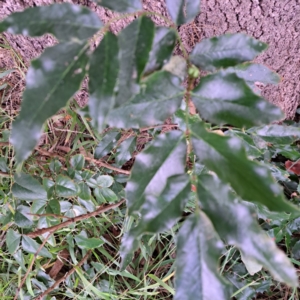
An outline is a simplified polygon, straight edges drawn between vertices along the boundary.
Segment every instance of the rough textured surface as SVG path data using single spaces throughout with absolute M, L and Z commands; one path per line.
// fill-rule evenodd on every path
M 285 112 L 288 118 L 293 118 L 296 109 L 300 102 L 300 0 L 225 0 L 221 1 L 213 0 L 202 0 L 202 11 L 199 17 L 195 21 L 197 29 L 201 27 L 200 38 L 210 37 L 228 32 L 232 33 L 237 32 L 244 32 L 260 40 L 269 44 L 269 49 L 255 60 L 266 65 L 281 75 L 282 81 L 277 87 L 271 86 L 266 86 L 262 91 L 265 98 L 282 108 Z
M 266 65 L 281 75 L 283 81 L 277 86 L 267 86 L 262 88 L 262 92 L 266 99 L 282 108 L 285 112 L 288 118 L 293 118 L 300 101 L 300 0 L 202 0 L 200 15 L 192 22 L 179 28 L 186 49 L 189 53 L 195 44 L 204 38 L 225 33 L 244 32 L 269 44 L 269 49 L 255 61 Z M 0 11 L 0 19 L 15 11 L 20 11 L 27 7 L 41 4 L 45 5 L 56 2 L 71 2 L 88 6 L 97 13 L 103 22 L 107 22 L 117 15 L 110 11 L 96 6 L 91 0 L 11 0 L 2 0 Z M 27 64 L 32 59 L 36 57 L 47 47 L 54 44 L 55 40 L 51 36 L 35 39 L 4 34 L 4 36 L 11 46 L 17 51 Z M 158 12 L 168 17 L 164 0 L 143 0 L 145 10 Z M 131 20 L 121 20 L 111 25 L 112 31 L 116 33 L 127 25 Z M 153 15 L 153 20 L 160 25 L 166 25 L 165 21 Z M 5 67 L 5 63 L 0 61 L 0 69 Z

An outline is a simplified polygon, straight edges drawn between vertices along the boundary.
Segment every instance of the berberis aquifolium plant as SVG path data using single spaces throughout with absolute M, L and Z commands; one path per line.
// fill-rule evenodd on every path
M 15 150 L 15 159 L 19 164 L 28 158 L 40 139 L 44 123 L 66 105 L 79 88 L 84 78 L 89 77 L 89 100 L 87 113 L 94 129 L 101 133 L 106 127 L 137 130 L 161 124 L 171 117 L 177 126 L 175 130 L 158 134 L 136 158 L 125 187 L 125 196 L 131 227 L 123 236 L 120 248 L 122 271 L 130 265 L 144 235 L 162 233 L 178 224 L 175 272 L 175 299 L 230 299 L 234 291 L 230 282 L 219 274 L 219 259 L 227 245 L 233 245 L 239 250 L 243 261 L 251 274 L 254 264 L 259 269 L 264 268 L 277 280 L 295 288 L 299 283 L 293 264 L 259 226 L 255 214 L 260 211 L 283 212 L 295 218 L 300 215 L 299 209 L 285 199 L 282 189 L 267 166 L 254 161 L 251 136 L 263 139 L 280 133 L 281 138 L 291 135 L 285 125 L 268 125 L 284 117 L 279 109 L 262 98 L 256 90 L 255 82 L 275 84 L 280 78 L 265 66 L 249 62 L 266 49 L 267 45 L 244 34 L 229 34 L 202 40 L 189 55 L 183 48 L 176 26 L 192 21 L 200 11 L 200 0 L 167 0 L 166 5 L 170 16 L 169 27 L 156 27 L 151 18 L 160 14 L 143 11 L 139 0 L 98 0 L 99 5 L 121 13 L 119 19 L 135 15 L 134 20 L 116 36 L 109 31 L 109 24 L 103 25 L 95 13 L 84 7 L 67 3 L 33 8 L 10 15 L 0 23 L 0 31 L 37 37 L 50 32 L 60 43 L 48 49 L 30 65 L 26 78 L 26 87 L 19 116 L 13 123 L 10 140 Z M 16 175 L 12 191 L 19 204 L 28 203 L 17 210 L 15 224 L 20 228 L 39 229 L 54 226 L 45 221 L 39 226 L 26 215 L 32 207 L 42 215 L 43 211 L 61 214 L 68 201 L 59 202 L 62 197 L 78 197 L 87 210 L 78 211 L 78 215 L 95 211 L 95 206 L 91 204 L 91 194 L 110 198 L 114 202 L 121 200 L 109 188 L 114 180 L 106 174 L 94 178 L 92 173 L 82 170 L 85 161 L 80 154 L 72 159 L 73 176 L 59 175 L 63 167 L 55 161 L 51 167 L 58 175 L 54 181 L 45 178 L 43 186 L 30 175 L 22 173 Z M 22 249 L 52 259 L 52 255 L 45 247 L 39 250 L 38 236 L 10 229 L 7 235 L 8 250 L 13 254 L 21 244 Z M 102 246 L 101 240 L 83 236 L 74 240 L 87 250 Z M 91 54 L 89 41 L 97 33 L 103 34 L 103 39 Z M 177 42 L 183 53 L 182 57 L 172 55 Z M 187 204 L 192 207 L 188 214 L 183 214 Z M 291 133 L 300 138 L 299 129 Z M 199 78 L 201 71 L 209 75 Z M 29 221 L 25 227 L 22 217 Z M 55 227 L 61 223 L 56 219 Z

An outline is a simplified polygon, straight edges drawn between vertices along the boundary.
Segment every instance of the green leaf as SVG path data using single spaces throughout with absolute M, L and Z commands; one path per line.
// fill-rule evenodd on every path
M 166 187 L 168 178 L 177 175 L 185 174 L 186 145 L 181 132 L 172 131 L 168 133 L 159 135 L 150 143 L 149 147 L 142 152 L 137 156 L 131 172 L 131 176 L 126 186 L 126 196 L 128 209 L 130 215 L 139 210 L 146 201 L 150 201 L 162 192 Z
M 106 122 L 106 118 L 110 110 L 115 106 L 116 87 L 119 69 L 119 57 L 118 38 L 113 34 L 109 32 L 105 34 L 105 35 L 100 44 L 93 53 L 90 60 L 89 78 L 89 90 L 90 94 L 89 99 L 89 112 L 92 119 L 92 125 L 100 132 L 102 131 Z
M 22 246 L 24 250 L 25 251 L 29 253 L 35 254 L 39 248 L 41 246 L 35 240 L 25 235 L 23 235 L 22 240 Z M 42 251 L 39 251 L 38 256 L 42 256 L 44 257 L 51 258 L 52 260 L 52 256 L 50 252 L 44 247 L 40 250 Z
M 121 144 L 117 150 L 115 159 L 117 164 L 122 166 L 125 163 L 129 160 L 130 160 L 134 151 L 136 147 L 136 137 L 134 136 L 132 137 L 130 137 L 121 143 Z
M 100 188 L 98 187 L 94 189 L 94 194 L 97 200 L 100 204 L 108 202 L 116 202 L 119 198 L 111 189 L 107 188 Z
M 177 238 L 176 271 L 175 284 L 176 289 L 175 300 L 183 299 L 196 300 L 216 299 L 221 300 L 225 300 L 230 299 L 231 290 L 229 286 L 220 275 L 218 271 L 218 267 L 219 258 L 223 249 L 223 244 L 217 235 L 210 221 L 205 214 L 201 212 L 197 212 L 187 219 L 179 231 Z
M 105 135 L 97 146 L 95 150 L 94 158 L 95 157 L 97 159 L 101 158 L 107 155 L 115 146 L 117 141 L 121 135 L 119 131 L 115 131 L 113 130 L 111 131 L 110 131 Z
M 49 169 L 54 173 L 59 174 L 60 172 L 62 167 L 62 163 L 57 159 L 52 159 L 49 165 Z
M 83 169 L 85 163 L 85 159 L 83 155 L 82 154 L 78 154 L 73 156 L 72 156 L 70 161 L 71 165 L 75 170 L 79 171 Z
M 106 175 L 101 175 L 96 178 L 96 185 L 99 187 L 103 188 L 107 188 L 111 186 L 113 184 L 114 180 L 112 176 Z
M 298 260 L 300 259 L 300 241 L 297 241 L 293 247 L 292 247 L 291 251 L 292 257 Z
M 99 199 L 100 203 L 107 202 L 116 202 L 119 198 L 111 189 L 107 188 L 96 188 L 94 191 L 94 193 L 98 201 Z
M 96 209 L 94 204 L 92 200 L 84 200 L 80 198 L 78 198 L 78 200 L 79 204 L 86 208 L 86 209 L 88 212 L 92 212 L 96 210 L 94 209 Z
M 200 10 L 200 6 L 201 0 L 166 0 L 166 5 L 169 13 L 172 19 L 175 23 L 175 24 L 179 25 L 190 22 L 191 21 L 199 14 Z
M 5 84 L 0 85 L 0 91 L 6 89 L 6 87 L 9 85 L 5 83 Z
M 230 190 L 229 186 L 224 184 L 220 181 L 210 175 L 203 175 L 198 177 L 197 189 L 198 197 L 203 210 L 210 219 L 221 238 L 224 238 L 229 244 L 237 246 L 240 250 L 243 257 L 261 264 L 271 272 L 275 279 L 286 283 L 291 286 L 298 286 L 298 281 L 295 270 L 289 260 L 282 251 L 278 249 L 275 243 L 266 233 L 262 231 L 253 216 L 253 211 L 239 200 Z
M 280 109 L 257 95 L 249 88 L 245 82 L 234 74 L 227 74 L 222 71 L 218 72 L 218 73 L 201 78 L 200 84 L 192 91 L 192 98 L 195 105 L 203 117 L 213 123 L 222 124 L 228 124 L 239 127 L 250 127 L 270 122 L 276 120 L 281 119 L 283 115 Z
M 103 245 L 104 243 L 101 239 L 97 238 L 89 238 L 85 237 L 82 235 L 77 235 L 75 238 L 76 244 L 82 249 L 92 249 L 97 248 Z
M 260 53 L 267 48 L 266 44 L 244 34 L 240 33 L 236 33 L 234 34 L 226 34 L 218 37 L 214 37 L 209 39 L 205 39 L 196 45 L 190 57 L 192 63 L 204 70 L 213 71 L 219 68 L 224 68 L 234 66 L 240 63 L 253 60 Z
M 184 80 L 184 79 L 187 74 L 187 63 L 186 59 L 181 56 L 177 55 L 175 55 L 171 57 L 171 58 L 168 62 L 168 63 L 164 65 L 163 70 L 167 71 L 178 77 L 182 80 Z
M 78 193 L 78 188 L 74 182 L 69 178 L 65 176 L 61 175 L 58 175 L 57 178 L 55 187 L 57 196 L 62 197 L 72 197 L 77 195 Z
M 291 160 L 295 161 L 299 159 L 300 159 L 300 154 L 298 146 L 284 145 L 280 145 L 276 144 L 276 148 L 274 147 L 275 148 L 274 151 L 276 155 L 279 154 L 280 154 Z
M 290 175 L 287 171 L 282 169 L 271 163 L 269 163 L 265 161 L 261 161 L 260 164 L 266 167 L 270 170 L 272 175 L 276 181 L 287 182 L 291 181 L 290 180 L 289 177 Z
M 133 95 L 137 93 L 139 88 L 136 83 L 139 79 L 146 66 L 150 53 L 155 31 L 154 23 L 146 17 L 141 17 L 134 21 L 121 32 L 118 37 L 119 41 L 120 57 L 120 70 L 118 80 L 118 95 L 116 99 L 116 105 L 118 106 L 128 101 Z
M 36 60 L 32 61 L 26 77 L 26 89 L 23 95 L 22 107 L 20 114 L 13 123 L 11 137 L 11 141 L 16 151 L 16 158 L 18 162 L 25 160 L 36 145 L 39 140 L 43 123 L 60 109 L 65 106 L 67 102 L 78 89 L 85 75 L 85 68 L 87 63 L 86 48 L 86 44 L 74 43 L 62 43 L 50 48 L 47 48 L 43 54 Z
M 43 186 L 47 192 L 48 192 L 51 187 L 55 185 L 54 181 L 51 180 L 47 178 L 43 178 Z
M 81 182 L 78 184 L 80 191 L 78 195 L 81 199 L 86 200 L 90 200 L 91 198 L 91 191 L 87 184 L 85 182 Z
M 142 235 L 151 233 L 156 234 L 172 228 L 181 215 L 188 198 L 190 191 L 190 183 L 189 178 L 185 173 L 180 175 L 176 175 L 168 178 L 165 188 L 158 194 L 152 195 L 152 197 L 148 197 L 142 205 L 139 211 L 141 218 L 137 226 L 133 228 L 123 237 L 120 251 L 122 259 L 122 266 L 123 268 L 129 264 L 132 260 L 133 253 L 138 247 L 138 242 Z
M 241 259 L 243 262 L 249 274 L 252 276 L 257 273 L 261 271 L 263 266 L 254 259 L 252 257 L 246 256 L 242 251 L 241 255 Z
M 145 126 L 152 126 L 164 122 L 166 118 L 173 114 L 179 107 L 183 97 L 182 87 L 180 85 L 180 79 L 168 72 L 164 71 L 160 71 L 151 75 L 141 83 L 141 91 L 131 101 L 124 105 L 111 111 L 108 118 L 108 122 L 111 127 L 126 128 L 139 128 Z
M 170 28 L 160 27 L 155 29 L 156 30 L 152 47 L 147 65 L 146 65 L 144 73 L 147 74 L 151 73 L 162 68 L 163 65 L 169 60 L 171 56 L 176 43 L 177 37 L 175 30 Z
M 46 212 L 52 214 L 60 215 L 61 211 L 60 213 L 60 205 L 58 200 L 57 199 L 53 199 L 51 200 L 50 200 L 46 208 Z
M 7 164 L 7 160 L 6 157 L 0 157 L 0 171 L 5 172 L 9 172 L 9 168 Z
M 69 41 L 77 39 L 81 40 L 90 38 L 102 27 L 102 23 L 96 13 L 93 12 L 85 7 L 67 3 L 55 4 L 47 6 L 41 6 L 29 8 L 21 12 L 15 13 L 9 16 L 0 23 L 0 32 L 5 31 L 14 34 L 19 34 L 33 36 L 41 36 L 47 33 L 53 34 L 58 40 L 65 41 Z
M 236 66 L 225 69 L 224 72 L 226 74 L 230 74 L 234 73 L 235 74 L 240 78 L 244 80 L 248 83 L 253 83 L 258 82 L 266 84 L 278 84 L 280 81 L 280 76 L 276 73 L 270 70 L 270 69 L 263 65 L 259 64 L 248 63 L 244 63 Z
M 268 125 L 259 127 L 255 127 L 248 130 L 247 132 L 251 133 L 252 135 L 256 135 L 266 141 L 277 145 L 290 144 L 300 139 L 300 128 L 292 126 L 279 125 L 275 124 L 273 125 Z
M 13 72 L 14 72 L 14 69 L 10 69 L 12 70 L 7 70 L 3 72 L 0 73 L 0 79 L 1 79 Z M 0 24 L 0 29 L 1 27 L 1 22 Z
M 255 145 L 251 136 L 251 135 L 248 134 L 244 132 L 235 130 L 229 130 L 225 132 L 226 137 L 227 136 L 236 137 L 240 139 L 246 151 L 247 155 L 250 159 L 261 157 L 263 154 Z
M 19 246 L 21 238 L 21 235 L 17 232 L 11 229 L 8 229 L 6 235 L 6 245 L 10 254 L 12 254 L 16 251 Z
M 23 200 L 28 201 L 41 200 L 45 200 L 47 199 L 47 195 L 46 191 L 42 185 L 34 178 L 31 175 L 23 173 L 19 173 L 21 174 L 16 174 L 14 177 L 15 183 L 13 184 L 12 191 L 14 197 Z
M 9 168 L 7 164 L 7 160 L 6 157 L 0 157 L 0 171 L 5 172 L 9 172 Z
M 258 163 L 248 160 L 240 139 L 233 137 L 226 137 L 213 133 L 207 131 L 203 123 L 194 119 L 191 125 L 192 135 L 192 142 L 194 150 L 200 162 L 204 163 L 207 167 L 216 173 L 225 183 L 229 183 L 241 198 L 253 202 L 260 203 L 266 206 L 271 210 L 278 211 L 282 211 L 299 213 L 296 207 L 285 201 L 282 190 L 272 177 L 269 170 Z
M 14 220 L 17 226 L 21 227 L 22 228 L 29 228 L 33 226 L 32 215 L 30 215 L 31 211 L 30 212 L 30 207 L 22 205 L 19 205 L 17 209 L 14 216 Z
M 131 13 L 140 10 L 142 10 L 142 5 L 140 0 L 97 0 L 93 0 L 95 1 L 100 5 L 104 7 L 108 8 L 114 11 L 125 13 Z

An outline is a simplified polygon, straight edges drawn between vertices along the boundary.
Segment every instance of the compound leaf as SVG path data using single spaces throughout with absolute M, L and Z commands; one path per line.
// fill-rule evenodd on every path
M 282 118 L 283 115 L 280 109 L 254 93 L 245 82 L 234 74 L 227 74 L 222 71 L 202 78 L 200 83 L 192 92 L 192 98 L 195 105 L 205 119 L 218 124 L 228 124 L 240 127 L 249 127 L 264 124 Z
M 42 200 L 47 200 L 47 193 L 43 186 L 39 183 L 39 181 L 31 176 L 31 175 L 23 173 L 19 173 L 21 174 L 16 174 L 14 178 L 15 183 L 13 185 L 12 190 L 13 196 L 19 199 L 27 201 Z
M 129 137 L 129 138 L 122 142 L 118 149 L 116 153 L 116 163 L 120 165 L 122 165 L 126 162 L 131 159 L 133 153 L 136 147 L 136 138 L 134 135 L 133 137 Z
M 177 39 L 176 32 L 172 29 L 164 27 L 160 27 L 156 29 L 156 30 L 153 42 L 152 49 L 150 53 L 149 59 L 144 72 L 146 74 L 152 73 L 152 72 L 161 68 L 170 58 L 172 54 Z
M 94 157 L 97 159 L 101 158 L 111 152 L 111 151 L 116 145 L 117 140 L 118 140 L 121 135 L 119 131 L 112 130 L 105 134 L 105 135 L 97 146 L 95 150 L 95 152 Z
M 82 235 L 77 235 L 75 238 L 76 244 L 82 249 L 91 249 L 98 248 L 104 244 L 104 243 L 101 239 L 92 237 L 93 238 L 88 238 Z
M 79 154 L 72 156 L 70 161 L 71 165 L 75 170 L 79 171 L 83 169 L 85 162 L 85 158 L 82 154 Z
M 253 60 L 260 53 L 267 48 L 266 44 L 244 34 L 240 33 L 234 34 L 227 34 L 217 37 L 202 40 L 201 42 L 197 44 L 192 52 L 190 57 L 192 63 L 204 70 L 213 71 L 219 68 L 224 68 L 234 66 L 240 63 Z
M 79 186 L 79 190 L 80 190 L 78 195 L 81 199 L 82 200 L 90 200 L 91 198 L 91 191 L 87 184 L 85 182 L 81 182 L 77 185 Z
M 239 196 L 243 199 L 265 205 L 271 210 L 278 211 L 282 211 L 299 213 L 296 207 L 287 202 L 284 198 L 282 190 L 273 178 L 269 170 L 256 162 L 248 160 L 240 138 L 222 136 L 207 131 L 204 124 L 194 118 L 191 125 L 192 135 L 192 142 L 194 150 L 200 162 L 204 164 L 218 175 L 223 182 L 229 183 Z
M 160 195 L 165 188 L 166 187 L 168 178 L 177 175 L 185 174 L 185 166 L 186 146 L 181 132 L 175 131 L 160 135 L 152 141 L 149 147 L 139 154 L 136 158 L 135 163 L 131 172 L 131 176 L 126 186 L 126 196 L 128 209 L 130 214 L 140 210 L 143 204 L 147 201 L 154 201 L 156 195 Z
M 143 234 L 150 233 L 155 234 L 170 229 L 181 216 L 189 195 L 191 187 L 188 175 L 183 174 L 170 177 L 167 179 L 167 183 L 163 191 L 159 194 L 155 194 L 146 198 L 139 211 L 141 218 L 138 225 L 130 230 L 127 234 L 124 235 L 120 251 L 122 259 L 122 267 L 127 266 L 132 260 L 132 255 L 138 246 L 138 241 Z
M 15 13 L 9 16 L 0 23 L 0 32 L 7 31 L 13 34 L 19 34 L 33 36 L 40 36 L 49 33 L 53 34 L 58 40 L 65 41 L 70 41 L 76 39 L 83 40 L 91 37 L 102 27 L 102 23 L 96 13 L 93 12 L 85 7 L 68 3 L 63 3 L 61 4 L 55 4 L 47 6 L 41 6 L 29 8 L 23 11 Z
M 199 14 L 200 10 L 200 4 L 201 0 L 166 0 L 166 5 L 169 13 L 173 21 L 178 25 L 179 25 L 190 22 L 191 21 Z
M 155 32 L 155 27 L 153 22 L 148 18 L 143 16 L 134 21 L 121 32 L 118 37 L 119 41 L 120 57 L 120 70 L 118 80 L 118 85 L 117 89 L 118 93 L 116 100 L 116 106 L 120 105 L 128 101 L 132 96 L 138 92 L 139 88 L 137 84 L 146 66 L 152 46 L 152 44 Z
M 56 199 L 51 199 L 48 203 L 47 207 L 46 208 L 46 212 L 50 214 L 53 214 L 60 215 L 61 211 L 61 209 L 59 201 Z
M 166 118 L 173 114 L 179 107 L 183 97 L 182 87 L 180 85 L 180 79 L 177 77 L 166 71 L 159 71 L 151 75 L 144 81 L 141 84 L 142 89 L 129 103 L 122 106 L 111 111 L 108 117 L 108 124 L 113 127 L 124 128 L 139 128 L 145 126 L 152 126 L 164 122 Z
M 264 65 L 251 63 L 243 63 L 245 64 L 240 64 L 234 67 L 231 67 L 224 70 L 224 74 L 229 74 L 233 73 L 237 75 L 239 78 L 244 79 L 248 84 L 258 82 L 266 84 L 278 84 L 280 81 L 280 76 L 276 73 L 272 71 Z
M 245 133 L 244 131 L 240 131 L 232 129 L 225 132 L 225 135 L 238 138 L 241 140 L 246 152 L 248 157 L 251 159 L 261 157 L 263 154 L 263 152 L 258 149 L 255 144 L 250 134 Z
M 22 240 L 22 246 L 25 251 L 29 253 L 35 254 L 39 248 L 41 246 L 35 240 L 25 235 L 23 235 Z M 38 255 L 41 256 L 49 258 L 53 259 L 52 258 L 52 256 L 50 252 L 44 247 L 39 251 Z
M 29 228 L 33 226 L 33 218 L 31 214 L 31 210 L 30 207 L 22 205 L 19 205 L 16 210 L 14 217 L 15 224 L 20 227 L 23 228 Z
M 6 235 L 6 243 L 9 253 L 12 254 L 16 251 L 19 246 L 21 238 L 21 235 L 17 232 L 11 229 L 8 229 Z
M 41 135 L 41 130 L 44 122 L 53 115 L 60 109 L 65 106 L 67 102 L 78 89 L 85 75 L 85 68 L 87 63 L 86 48 L 86 44 L 74 43 L 62 43 L 47 49 L 38 59 L 33 61 L 28 71 L 26 78 L 26 89 L 23 95 L 22 107 L 20 114 L 14 122 L 12 126 L 11 141 L 15 148 L 17 163 L 25 160 L 36 145 Z
M 71 179 L 66 176 L 60 175 L 58 175 L 57 178 L 55 188 L 57 196 L 64 197 L 71 197 L 75 196 L 80 192 L 78 187 L 76 185 Z
M 107 32 L 100 44 L 93 53 L 90 62 L 89 77 L 90 75 L 89 84 L 89 112 L 92 119 L 92 123 L 99 132 L 102 131 L 106 121 L 106 118 L 110 110 L 114 107 L 115 101 L 117 80 L 119 69 L 119 56 L 118 40 L 116 36 L 109 32 Z
M 240 250 L 243 256 L 249 260 L 260 263 L 271 272 L 276 279 L 295 287 L 298 285 L 298 281 L 296 271 L 289 260 L 282 251 L 278 249 L 274 241 L 262 231 L 253 216 L 253 211 L 236 197 L 231 191 L 228 185 L 223 184 L 221 181 L 209 175 L 202 175 L 198 177 L 197 189 L 198 197 L 203 210 L 210 219 L 214 226 L 220 237 L 225 239 L 229 244 L 237 246 Z
M 217 235 L 210 221 L 204 213 L 200 212 L 196 212 L 186 220 L 179 231 L 177 238 L 176 273 L 175 282 L 176 292 L 174 300 L 184 299 L 195 300 L 217 299 L 221 300 L 230 299 L 230 286 L 223 280 L 218 271 L 218 264 L 219 258 L 223 249 L 223 244 Z
M 107 8 L 111 9 L 111 10 L 123 13 L 131 13 L 142 9 L 143 8 L 140 0 L 93 0 L 95 1 L 100 5 Z
M 261 138 L 265 141 L 273 144 L 280 145 L 291 144 L 296 141 L 300 139 L 300 129 L 299 127 L 280 125 L 275 124 L 271 125 L 268 125 L 257 127 L 252 128 L 248 130 L 248 132 L 255 136 L 259 136 Z

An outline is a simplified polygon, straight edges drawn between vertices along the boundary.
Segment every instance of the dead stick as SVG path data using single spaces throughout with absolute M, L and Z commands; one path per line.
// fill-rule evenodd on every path
M 106 168 L 123 174 L 130 175 L 130 171 L 125 170 L 117 168 L 111 165 L 87 156 L 84 156 L 87 161 L 92 162 L 96 164 L 101 167 L 105 167 Z M 64 161 L 66 160 L 65 158 L 58 154 L 48 152 L 48 151 L 38 148 L 34 148 L 43 155 L 51 157 L 55 157 L 59 158 Z
M 101 167 L 105 167 L 106 168 L 122 174 L 130 175 L 130 171 L 124 170 L 110 165 L 110 164 L 97 160 L 96 159 L 85 156 L 85 158 L 86 160 L 94 163 Z M 42 154 L 42 155 L 50 157 L 56 157 L 62 160 L 62 161 L 66 161 L 66 159 L 62 156 L 58 154 L 49 152 L 43 149 L 36 147 L 35 150 Z M 7 146 L 11 144 L 8 142 L 0 142 L 0 146 Z M 4 176 L 6 176 L 6 172 L 5 174 L 1 174 Z
M 52 217 L 61 219 L 65 219 L 69 220 L 73 219 L 73 217 L 69 217 L 61 215 L 51 214 L 53 213 L 40 214 L 26 213 L 29 215 L 40 217 Z
M 0 176 L 7 177 L 12 177 L 12 175 L 8 173 L 0 171 Z
M 34 263 L 38 254 L 45 245 L 47 241 L 50 237 L 52 234 L 52 232 L 50 232 L 44 240 L 43 242 L 37 250 L 23 278 L 22 279 L 20 284 L 16 292 L 16 294 L 14 298 L 14 300 L 17 300 L 19 293 L 26 280 L 26 279 L 31 271 Z
M 123 203 L 125 202 L 125 200 L 121 200 L 121 201 L 115 204 L 108 205 L 104 207 L 101 207 L 97 209 L 93 212 L 85 214 L 72 218 L 57 225 L 47 228 L 42 228 L 30 233 L 26 234 L 28 236 L 32 238 L 34 238 L 46 233 L 52 233 L 73 223 L 84 220 L 88 218 L 96 216 L 101 213 L 108 211 L 119 206 Z
M 120 173 L 128 175 L 130 175 L 130 171 L 125 170 L 114 167 L 109 164 L 97 160 L 89 157 L 85 157 L 86 160 L 89 161 L 93 162 L 101 167 L 105 167 L 106 168 L 117 172 Z
M 89 250 L 79 263 L 75 266 L 69 271 L 61 278 L 55 282 L 52 286 L 42 293 L 42 294 L 35 298 L 37 300 L 42 300 L 44 296 L 45 296 L 55 289 L 60 283 L 64 281 L 71 275 L 76 271 L 76 268 L 81 267 L 90 254 L 91 252 L 91 250 Z
M 8 142 L 0 142 L 0 146 L 8 146 L 11 144 Z

